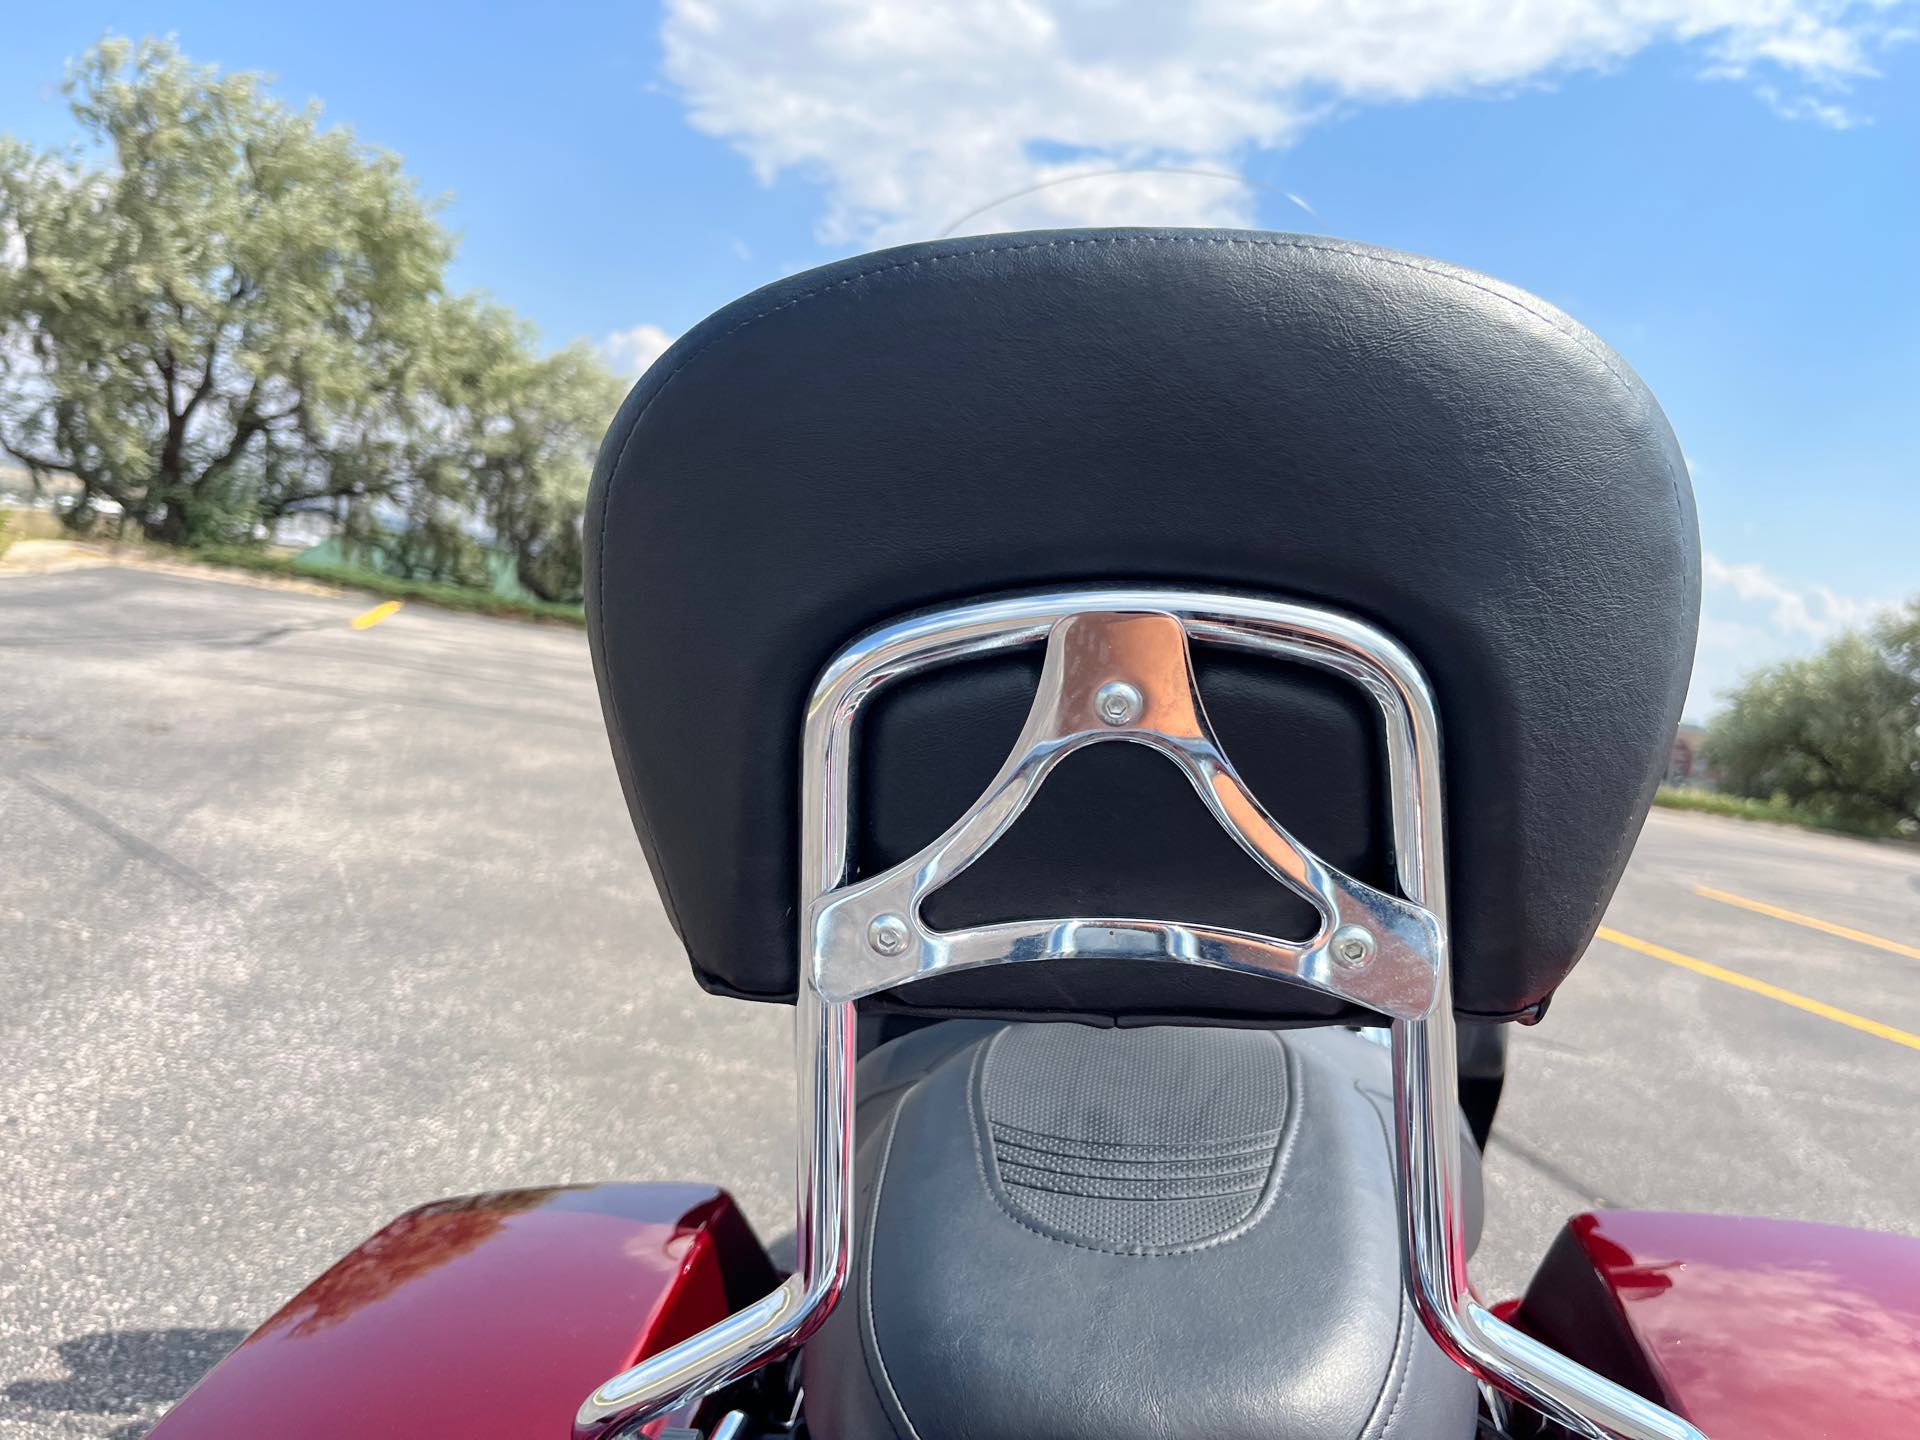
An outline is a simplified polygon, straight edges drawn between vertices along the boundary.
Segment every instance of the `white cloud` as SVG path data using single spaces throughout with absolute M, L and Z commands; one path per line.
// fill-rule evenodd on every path
M 609 364 L 621 375 L 637 378 L 671 345 L 675 337 L 656 325 L 640 324 L 626 330 L 609 333 L 600 343 L 599 348 Z
M 1716 590 L 1765 609 L 1771 630 L 1778 635 L 1824 640 L 1842 630 L 1867 623 L 1885 604 L 1843 596 L 1823 585 L 1795 587 L 1756 563 L 1728 564 L 1710 551 L 1702 555 L 1702 574 L 1709 598 Z
M 1900 39 L 1899 0 L 1568 0 L 1519 7 L 1501 0 L 1196 0 L 818 0 L 669 0 L 663 31 L 667 73 L 683 92 L 694 127 L 734 144 L 764 181 L 790 171 L 819 183 L 827 194 L 820 234 L 829 243 L 885 243 L 940 234 L 972 211 L 964 232 L 1069 223 L 1167 222 L 1240 225 L 1252 219 L 1253 195 L 1239 164 L 1251 150 L 1284 146 L 1338 106 L 1504 91 L 1615 63 L 1656 44 L 1683 45 L 1699 55 L 1702 77 L 1750 83 L 1779 115 L 1843 128 L 1861 119 L 1838 98 L 1872 70 L 1875 51 Z
M 1870 119 L 1838 101 L 1824 100 L 1812 94 L 1782 95 L 1774 85 L 1755 86 L 1755 92 L 1779 117 L 1792 121 L 1806 121 L 1835 130 L 1849 130 L 1872 124 Z
M 1794 585 L 1757 563 L 1728 563 L 1709 550 L 1702 555 L 1703 591 L 1698 646 L 1685 713 L 1701 719 L 1719 707 L 1719 698 L 1753 669 L 1809 652 L 1846 629 L 1864 626 L 1886 607 L 1886 603 L 1839 594 L 1826 585 Z

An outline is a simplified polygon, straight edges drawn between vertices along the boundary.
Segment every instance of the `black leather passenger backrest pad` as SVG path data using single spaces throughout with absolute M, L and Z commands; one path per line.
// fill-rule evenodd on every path
M 1318 918 L 1309 904 L 1266 874 L 1209 814 L 1185 777 L 1162 757 L 1136 744 L 1108 743 L 1071 756 L 1054 770 L 1029 807 L 980 861 L 926 899 L 922 914 L 938 929 L 1057 916 L 1138 916 L 1221 925 L 1288 938 L 1308 937 Z M 1357 686 L 1321 670 L 1201 647 L 1195 648 L 1195 667 L 1209 718 L 1255 794 L 1307 845 L 1348 874 L 1382 887 L 1392 876 L 1379 712 Z M 856 732 L 857 876 L 884 870 L 936 839 L 987 787 L 1015 742 L 1039 681 L 1038 648 L 1023 653 L 949 666 L 881 692 Z M 1176 1016 L 1219 1024 L 1355 1017 L 1360 1013 L 1331 998 L 1266 981 L 1168 965 L 1146 974 L 1136 963 L 1088 961 L 1077 967 L 962 973 L 915 983 L 875 1002 L 897 1010 L 1103 1020 L 1115 1012 L 1076 1003 L 1119 990 L 1135 1023 Z
M 1647 390 L 1602 343 L 1541 301 L 1482 277 L 1425 260 L 1308 237 L 1116 230 L 987 237 L 868 255 L 783 281 L 725 308 L 679 341 L 631 393 L 602 450 L 587 521 L 590 632 L 617 765 L 664 899 L 707 987 L 763 999 L 791 997 L 797 965 L 799 738 L 805 700 L 821 667 L 853 635 L 905 612 L 1018 589 L 1140 582 L 1232 590 L 1327 604 L 1376 622 L 1413 650 L 1435 683 L 1445 753 L 1457 1002 L 1465 1013 L 1512 1015 L 1541 1003 L 1585 948 L 1648 805 L 1688 681 L 1699 582 L 1694 516 L 1679 449 Z M 1086 979 L 1088 1012 L 1122 1017 L 1140 1010 L 1106 973 Z M 1292 737 L 1226 736 L 1246 770 Z M 1222 1004 L 1188 985 L 1179 993 L 1198 1015 Z M 1222 979 L 1230 1010 L 1246 992 Z

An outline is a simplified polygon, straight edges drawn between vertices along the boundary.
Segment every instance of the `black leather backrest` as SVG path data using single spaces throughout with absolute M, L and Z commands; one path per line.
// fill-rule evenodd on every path
M 1170 583 L 1320 603 L 1372 620 L 1406 645 L 1427 669 L 1438 697 L 1444 754 L 1457 1005 L 1463 1013 L 1503 1017 L 1537 1010 L 1588 944 L 1650 801 L 1687 687 L 1698 598 L 1696 521 L 1682 456 L 1653 398 L 1617 355 L 1558 311 L 1511 287 L 1437 262 L 1318 238 L 1254 233 L 1125 230 L 992 236 L 888 250 L 793 277 L 734 302 L 681 339 L 634 388 L 604 443 L 587 518 L 589 632 L 618 769 L 659 889 L 706 987 L 751 998 L 790 999 L 797 969 L 799 739 L 805 700 L 823 664 L 853 636 L 906 612 L 1011 591 L 1093 584 Z M 1192 909 L 1244 893 L 1194 848 L 1203 843 L 1146 751 L 1103 745 L 1062 767 L 1053 819 L 1035 805 L 1021 865 L 971 876 L 975 912 L 1030 899 L 1053 915 L 1193 874 Z M 1369 722 L 1326 683 L 1202 658 L 1202 686 L 1223 741 L 1271 810 L 1335 862 L 1377 880 L 1386 852 Z M 897 859 L 954 818 L 1005 754 L 1027 694 L 1019 662 L 953 673 L 936 704 L 901 698 L 875 715 L 862 738 L 863 861 Z M 1061 962 L 942 978 L 907 993 L 948 1010 L 1271 1023 L 1336 1016 L 1297 988 L 1182 967 Z M 1082 808 L 1106 806 L 1109 857 L 1076 880 L 1069 864 L 1077 764 Z

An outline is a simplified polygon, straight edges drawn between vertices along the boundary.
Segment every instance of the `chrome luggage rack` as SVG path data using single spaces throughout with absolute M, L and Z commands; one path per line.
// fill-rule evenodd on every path
M 801 1346 L 830 1312 L 847 1278 L 853 1249 L 855 1001 L 930 975 L 994 965 L 1091 956 L 1230 969 L 1308 986 L 1389 1017 L 1394 1072 L 1396 1176 L 1404 1289 L 1440 1348 L 1479 1379 L 1591 1440 L 1706 1440 L 1692 1424 L 1527 1336 L 1480 1305 L 1469 1285 L 1464 1245 L 1438 731 L 1432 692 L 1412 656 L 1379 630 L 1339 613 L 1271 600 L 1163 589 L 1095 589 L 983 602 L 909 618 L 859 638 L 824 669 L 808 707 L 803 741 L 801 978 L 796 1015 L 800 1137 L 796 1181 L 798 1270 L 765 1298 L 603 1383 L 580 1407 L 575 1440 L 612 1440 Z M 1147 745 L 1181 769 L 1218 823 L 1276 880 L 1309 901 L 1320 919 L 1314 936 L 1297 942 L 1236 930 L 1124 917 L 1063 918 L 936 932 L 920 918 L 920 902 L 983 855 L 1015 821 L 1059 760 L 1089 745 L 1118 740 Z M 1195 642 L 1328 669 L 1362 688 L 1375 702 L 1384 732 L 1398 896 L 1375 890 L 1330 866 L 1293 838 L 1247 789 L 1208 725 L 1189 649 Z M 852 734 L 862 707 L 887 685 L 943 664 L 1044 642 L 1041 681 L 1018 741 L 985 792 L 938 840 L 887 871 L 850 884 Z

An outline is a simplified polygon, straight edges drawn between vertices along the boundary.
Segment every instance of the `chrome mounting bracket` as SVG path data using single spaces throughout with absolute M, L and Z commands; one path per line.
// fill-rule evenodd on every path
M 1269 600 L 1176 590 L 1104 588 L 984 602 L 902 620 L 855 641 L 825 668 L 808 707 L 803 743 L 801 973 L 796 1014 L 800 1146 L 797 1159 L 796 1272 L 764 1299 L 606 1381 L 580 1407 L 575 1440 L 610 1440 L 796 1349 L 819 1327 L 845 1286 L 854 1245 L 854 1002 L 937 973 L 1072 956 L 1192 965 L 1262 974 L 1333 995 L 1389 1017 L 1395 1080 L 1395 1152 L 1403 1279 L 1411 1303 L 1442 1350 L 1481 1380 L 1591 1440 L 1706 1440 L 1690 1423 L 1545 1346 L 1481 1307 L 1468 1284 L 1463 1228 L 1438 729 L 1432 693 L 1413 658 L 1380 630 L 1335 612 Z M 1144 744 L 1175 764 L 1222 827 L 1269 875 L 1311 903 L 1320 922 L 1311 938 L 1293 941 L 1237 930 L 1130 917 L 1064 918 L 935 931 L 921 918 L 921 902 L 992 848 L 1065 756 L 1106 740 Z M 1248 791 L 1209 726 L 1190 660 L 1192 642 L 1318 666 L 1359 685 L 1375 703 L 1385 739 L 1397 896 L 1342 874 L 1299 843 Z M 886 685 L 949 662 L 1044 643 L 1042 677 L 1019 740 L 985 792 L 938 840 L 887 871 L 850 884 L 852 742 L 859 711 Z

